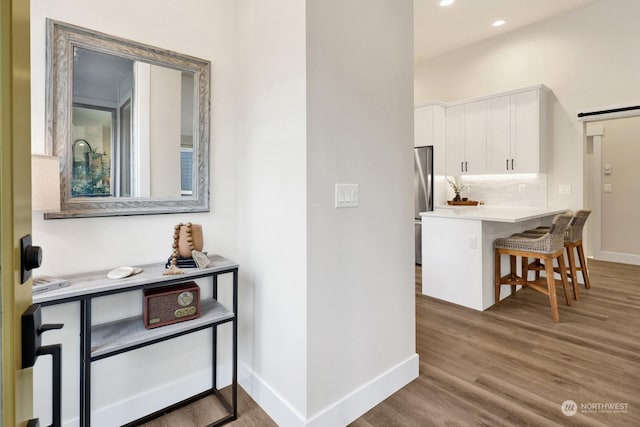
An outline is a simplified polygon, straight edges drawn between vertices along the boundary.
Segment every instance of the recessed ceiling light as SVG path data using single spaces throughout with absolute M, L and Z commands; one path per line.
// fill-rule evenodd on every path
M 452 5 L 455 1 L 456 0 L 441 0 L 439 4 L 441 6 L 448 6 Z
M 500 19 L 493 22 L 492 26 L 497 27 L 504 25 L 506 22 L 505 20 L 501 19 Z

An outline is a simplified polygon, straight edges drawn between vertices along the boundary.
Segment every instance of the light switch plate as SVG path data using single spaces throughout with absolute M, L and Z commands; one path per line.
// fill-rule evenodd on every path
M 607 193 L 611 193 L 612 191 L 612 185 L 610 184 L 604 184 L 604 192 Z
M 335 208 L 339 208 L 356 207 L 359 205 L 358 184 L 335 184 Z

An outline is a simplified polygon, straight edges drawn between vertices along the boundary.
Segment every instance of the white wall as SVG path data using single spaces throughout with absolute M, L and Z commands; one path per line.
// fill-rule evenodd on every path
M 239 2 L 236 33 L 237 97 L 237 133 L 241 163 L 239 173 L 240 257 L 242 282 L 241 343 L 241 384 L 279 425 L 344 425 L 417 376 L 417 358 L 415 354 L 412 203 L 412 2 L 383 1 L 309 2 L 282 0 L 264 5 L 248 1 Z M 338 182 L 359 182 L 361 207 L 336 211 L 333 207 L 334 184 Z
M 237 260 L 237 161 L 231 105 L 233 101 L 232 45 L 233 0 L 191 0 L 185 3 L 166 0 L 135 2 L 120 0 L 109 1 L 32 0 L 31 10 L 32 120 L 32 152 L 44 153 L 45 39 L 45 18 L 48 17 L 212 61 L 211 172 L 212 211 L 208 213 L 55 220 L 43 221 L 41 212 L 33 215 L 33 240 L 43 247 L 44 254 L 43 267 L 37 273 L 54 275 L 113 268 L 118 266 L 162 262 L 170 255 L 173 224 L 188 221 L 203 224 L 205 250 Z M 171 350 L 175 345 L 168 344 L 134 352 L 127 363 L 126 355 L 113 360 L 122 376 L 100 377 L 93 390 L 110 389 L 120 396 L 133 396 L 139 391 L 154 393 L 153 387 L 169 385 L 170 378 L 180 378 L 183 372 L 179 367 L 184 357 Z M 71 343 L 77 342 L 77 305 L 49 310 L 45 320 L 56 321 L 60 318 L 67 326 L 62 331 L 49 334 L 46 339 L 51 341 L 64 337 L 65 362 L 63 367 L 65 406 L 62 419 L 68 421 L 77 416 L 77 346 Z M 188 348 L 196 353 L 195 372 L 207 367 L 207 347 L 211 339 L 201 335 L 186 337 L 179 342 L 181 348 Z M 139 298 L 124 297 L 103 308 L 115 316 L 142 309 Z M 154 369 L 144 370 L 139 367 L 144 358 L 155 357 L 159 365 L 164 366 L 163 376 L 158 377 Z M 118 380 L 134 373 L 132 368 L 150 383 L 122 383 Z M 36 410 L 44 419 L 50 411 L 43 395 Z M 158 404 L 161 391 L 156 391 L 145 403 Z M 97 410 L 109 403 L 106 399 L 93 401 Z M 95 368 L 99 376 L 105 367 L 103 363 Z M 45 384 L 50 384 L 45 374 L 38 377 Z M 102 421 L 116 423 L 123 420 L 107 419 Z M 48 387 L 38 387 L 45 395 Z
M 323 425 L 345 425 L 358 415 L 351 395 L 360 388 L 365 389 L 364 397 L 372 405 L 394 391 L 392 387 L 369 384 L 373 380 L 406 364 L 411 367 L 403 385 L 418 375 L 415 348 L 413 182 L 413 85 L 412 1 L 325 0 L 307 2 L 307 27 L 308 213 L 308 297 L 308 415 Z M 334 209 L 334 186 L 337 182 L 359 184 L 359 208 Z M 333 415 L 330 405 L 338 405 L 342 413 Z
M 637 188 L 639 175 L 638 168 L 640 161 L 640 117 L 631 117 L 623 119 L 609 120 L 595 123 L 603 126 L 604 130 L 601 159 L 603 171 L 606 164 L 611 166 L 611 173 L 602 175 L 602 185 L 611 185 L 611 192 L 605 192 L 601 193 L 602 207 L 601 250 L 613 261 L 629 262 L 634 258 L 637 265 L 640 258 L 640 240 L 631 236 L 640 236 L 640 224 L 638 220 L 638 213 L 640 209 L 640 200 L 637 196 L 638 192 Z M 615 259 L 616 254 L 619 258 Z
M 239 258 L 242 283 L 240 298 L 240 336 L 241 384 L 282 426 L 298 423 L 306 417 L 307 343 L 307 299 L 306 130 L 305 2 L 297 0 L 281 0 L 265 2 L 237 0 L 236 34 L 236 106 L 238 155 L 242 161 L 238 170 Z M 263 398 L 271 393 L 275 396 L 272 402 Z
M 551 103 L 553 127 L 553 148 L 549 151 L 548 206 L 577 209 L 583 206 L 583 147 L 582 124 L 576 120 L 576 113 L 581 110 L 619 104 L 636 104 L 640 99 L 640 86 L 637 79 L 640 74 L 640 58 L 637 54 L 637 42 L 640 38 L 640 28 L 637 24 L 637 18 L 640 14 L 640 2 L 633 0 L 603 0 L 538 24 L 475 44 L 416 66 L 415 87 L 415 100 L 418 104 L 434 99 L 453 101 L 543 83 L 552 90 Z M 568 196 L 558 195 L 558 184 L 571 184 L 572 194 Z
M 44 152 L 44 16 L 212 60 L 212 122 L 211 169 L 213 209 L 211 213 L 44 221 L 34 213 L 33 238 L 44 247 L 45 261 L 40 273 L 54 275 L 162 261 L 169 255 L 172 225 L 187 220 L 203 224 L 205 249 L 240 261 L 239 350 L 241 384 L 280 425 L 341 425 L 365 412 L 419 373 L 415 350 L 412 193 L 413 100 L 412 95 L 412 1 L 391 0 L 332 2 L 213 0 L 134 2 L 76 2 L 69 0 L 34 0 L 32 30 L 33 100 L 33 152 Z M 119 397 L 139 403 L 138 412 L 149 411 L 141 405 L 160 405 L 164 391 L 175 386 L 171 378 L 181 369 L 157 371 L 160 366 L 181 366 L 180 349 L 196 352 L 194 388 L 206 380 L 206 351 L 211 339 L 200 334 L 148 350 L 141 350 L 95 364 L 94 421 L 115 424 L 125 422 L 124 403 L 116 401 Z M 72 426 L 77 409 L 77 327 L 78 306 L 48 308 L 46 321 L 64 321 L 69 327 L 49 334 L 47 341 L 65 341 L 64 419 Z M 94 307 L 97 322 L 139 312 L 142 298 L 138 295 L 106 298 Z M 360 183 L 360 208 L 333 210 L 333 184 L 342 181 Z M 46 397 L 39 396 L 38 412 L 47 414 Z M 100 398 L 95 393 L 100 388 L 109 391 Z

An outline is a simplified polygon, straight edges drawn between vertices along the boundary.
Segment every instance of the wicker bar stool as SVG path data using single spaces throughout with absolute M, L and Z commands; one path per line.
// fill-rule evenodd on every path
M 567 214 L 560 214 L 555 217 L 549 231 L 537 237 L 528 237 L 516 235 L 506 238 L 499 238 L 494 241 L 494 255 L 495 305 L 499 304 L 501 285 L 508 285 L 512 286 L 512 294 L 515 295 L 515 287 L 519 285 L 529 287 L 548 296 L 551 307 L 553 322 L 559 322 L 559 316 L 557 303 L 556 288 L 553 265 L 553 260 L 557 259 L 560 266 L 564 264 L 564 234 L 572 216 Z M 528 280 L 528 258 L 534 258 L 543 262 L 546 268 L 546 278 L 542 280 L 538 278 L 533 280 Z M 561 269 L 560 272 L 567 305 L 571 305 L 571 299 L 569 295 L 567 275 L 565 269 Z M 510 271 L 506 276 L 501 276 L 501 258 L 503 254 L 510 256 Z M 516 259 L 521 256 L 522 276 L 518 276 L 516 270 Z
M 590 284 L 582 240 L 584 226 L 592 210 L 583 209 L 576 212 L 570 222 L 564 236 L 564 245 L 569 266 L 565 266 L 568 276 L 571 280 L 575 300 L 579 300 L 578 281 L 578 271 L 582 274 L 586 290 L 590 288 Z M 522 234 L 531 237 L 548 232 L 549 227 L 542 226 L 532 230 L 527 230 Z M 540 260 L 536 260 L 530 264 L 527 269 L 536 271 L 536 278 L 539 278 L 540 272 L 545 269 Z M 555 268 L 555 272 L 559 272 L 559 268 Z M 578 257 L 576 264 L 576 253 Z

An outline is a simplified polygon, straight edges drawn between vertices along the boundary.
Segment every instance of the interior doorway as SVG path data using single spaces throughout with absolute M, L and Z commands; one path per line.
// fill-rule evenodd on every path
M 640 188 L 638 184 L 640 177 L 640 116 L 614 118 L 610 117 L 585 123 L 586 148 L 585 153 L 585 197 L 586 205 L 592 208 L 592 219 L 587 224 L 588 235 L 591 237 L 586 245 L 587 252 L 595 259 L 630 264 L 640 265 L 640 223 L 637 219 L 640 211 Z

